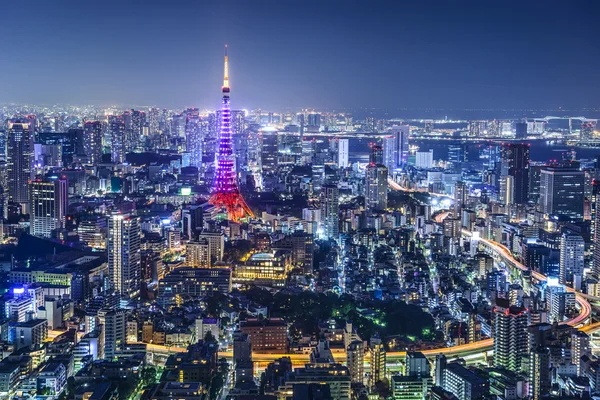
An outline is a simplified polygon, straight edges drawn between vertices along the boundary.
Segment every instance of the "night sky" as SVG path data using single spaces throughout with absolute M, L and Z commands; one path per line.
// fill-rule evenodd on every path
M 218 107 L 222 70 L 223 44 L 229 43 L 233 108 L 281 109 L 306 107 L 325 108 L 508 108 L 577 108 L 600 107 L 600 33 L 598 1 L 401 1 L 303 1 L 289 0 L 189 1 L 171 0 L 151 1 L 104 0 L 58 1 L 5 1 L 0 7 L 0 102 L 153 105 L 172 107 L 195 106 L 213 108 Z

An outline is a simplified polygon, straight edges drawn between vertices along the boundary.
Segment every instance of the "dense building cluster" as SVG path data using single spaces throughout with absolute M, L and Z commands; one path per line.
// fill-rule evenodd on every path
M 227 56 L 222 109 L 213 113 L 192 108 L 183 110 L 8 106 L 0 107 L 0 210 L 1 214 L 0 389 L 1 398 L 144 399 L 461 399 L 581 398 L 600 393 L 600 362 L 593 345 L 595 303 L 600 299 L 599 193 L 600 157 L 577 157 L 573 151 L 546 162 L 532 159 L 531 152 L 549 136 L 576 141 L 595 136 L 595 120 L 579 119 L 582 127 L 552 128 L 549 119 L 464 121 L 396 120 L 310 110 L 291 113 L 230 110 Z

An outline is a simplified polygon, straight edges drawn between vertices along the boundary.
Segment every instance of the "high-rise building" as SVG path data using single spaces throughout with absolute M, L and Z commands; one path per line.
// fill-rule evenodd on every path
M 388 192 L 388 170 L 383 164 L 373 165 L 369 164 L 366 169 L 365 174 L 365 208 L 373 210 L 384 210 L 387 208 Z
M 202 165 L 203 145 L 204 136 L 208 127 L 207 122 L 200 117 L 197 109 L 192 109 L 187 113 L 186 124 L 186 149 L 190 154 L 190 166 L 200 167 Z
M 349 139 L 338 139 L 338 167 L 341 168 L 347 168 L 349 164 Z
M 455 183 L 454 192 L 454 212 L 457 217 L 461 215 L 461 211 L 465 206 L 468 196 L 468 186 L 465 182 L 459 181 Z
M 120 353 L 121 353 L 127 343 L 126 339 L 127 335 L 127 311 L 123 309 L 103 309 L 98 312 L 98 317 L 102 325 L 104 325 L 104 358 L 107 360 L 112 360 Z
M 189 241 L 186 245 L 186 264 L 190 266 L 204 268 L 211 268 L 211 247 L 209 241 L 206 239 L 202 239 L 198 241 Z
M 101 162 L 103 153 L 102 146 L 102 123 L 99 121 L 87 121 L 84 123 L 83 138 L 84 155 L 85 153 L 88 157 L 90 165 L 95 165 Z
M 528 352 L 526 328 L 528 324 L 528 320 L 527 309 L 510 305 L 509 300 L 502 298 L 497 298 L 494 310 L 494 365 L 498 367 L 503 367 L 514 372 L 520 372 L 525 369 L 524 359 Z
M 584 332 L 578 330 L 574 330 L 571 336 L 571 362 L 577 366 L 577 372 L 578 376 L 582 376 L 582 366 L 581 357 L 585 355 L 591 355 L 590 341 L 590 337 Z
M 327 237 L 337 240 L 339 236 L 339 188 L 335 185 L 324 185 L 321 189 L 320 197 L 321 209 L 321 219 L 323 234 Z
M 48 181 L 36 180 L 31 182 L 30 187 L 30 197 L 31 219 L 30 229 L 32 236 L 51 238 L 53 230 L 65 227 L 66 216 L 68 212 L 68 188 L 66 179 L 46 180 Z
M 540 181 L 540 211 L 551 216 L 568 221 L 579 221 L 583 220 L 584 214 L 584 172 L 576 169 L 568 168 L 558 168 L 548 167 L 541 170 Z
M 527 136 L 527 131 L 528 125 L 526 121 L 515 122 L 515 138 L 518 139 L 525 139 Z
M 529 153 L 529 145 L 521 143 L 517 144 L 509 143 L 502 146 L 501 176 L 508 176 L 512 177 L 513 196 L 514 203 L 519 204 L 527 203 L 528 199 L 529 179 L 529 166 L 530 162 Z
M 597 200 L 595 206 L 595 216 L 593 221 L 594 229 L 594 234 L 593 239 L 594 243 L 593 254 L 593 264 L 592 273 L 596 278 L 600 278 L 600 201 Z
M 348 368 L 350 375 L 352 383 L 363 383 L 364 377 L 364 347 L 362 341 L 354 341 L 349 344 L 346 352 L 347 360 L 346 364 Z
M 380 338 L 371 338 L 369 349 L 370 357 L 370 365 L 369 386 L 371 389 L 375 387 L 376 384 L 386 378 L 386 354 L 385 347 L 382 342 Z
M 395 169 L 401 169 L 405 167 L 408 161 L 409 144 L 409 140 L 410 126 L 406 125 L 402 125 L 398 126 L 393 126 L 391 129 L 391 135 L 393 139 L 392 141 L 388 141 L 388 146 L 391 144 L 393 147 L 393 151 L 390 153 L 393 159 L 392 168 Z
M 560 246 L 560 283 L 575 288 L 580 289 L 585 265 L 584 260 L 585 243 L 583 237 L 569 230 L 565 230 L 561 235 Z
M 126 149 L 125 144 L 126 139 L 125 135 L 126 133 L 124 117 L 120 116 L 109 116 L 109 129 L 111 140 L 111 160 L 113 163 L 122 164 L 125 160 Z
M 34 122 L 30 119 L 13 119 L 8 121 L 7 158 L 7 166 L 8 188 L 9 199 L 22 205 L 26 205 L 29 201 L 29 182 L 33 177 L 33 161 L 34 153 L 33 148 Z
M 537 400 L 548 393 L 551 385 L 550 362 L 550 351 L 548 347 L 539 346 L 533 350 L 530 355 L 530 366 L 532 375 L 530 376 L 531 384 L 531 392 L 533 400 Z
M 141 235 L 140 220 L 137 216 L 118 214 L 114 213 L 108 217 L 108 230 L 107 243 L 109 276 L 113 290 L 123 298 L 134 298 L 139 295 L 141 288 L 141 257 L 140 250 Z
M 261 166 L 263 174 L 270 174 L 274 173 L 277 168 L 278 162 L 278 134 L 276 130 L 270 129 L 263 129 L 260 135 L 262 140 L 261 149 Z

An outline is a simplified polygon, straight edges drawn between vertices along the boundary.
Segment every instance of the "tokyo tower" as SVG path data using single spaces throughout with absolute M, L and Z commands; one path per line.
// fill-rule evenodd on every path
M 247 217 L 254 217 L 254 215 L 244 200 L 239 189 L 235 167 L 235 156 L 233 152 L 232 141 L 230 99 L 230 89 L 228 77 L 228 63 L 227 46 L 225 46 L 224 67 L 224 78 L 222 90 L 223 95 L 219 137 L 219 145 L 217 157 L 217 166 L 211 195 L 209 202 L 216 207 L 225 209 L 228 215 L 229 220 L 236 222 Z

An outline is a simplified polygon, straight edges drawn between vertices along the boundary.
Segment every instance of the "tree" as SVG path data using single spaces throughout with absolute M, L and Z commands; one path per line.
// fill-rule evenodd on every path
M 155 367 L 151 366 L 148 366 L 143 369 L 142 374 L 142 380 L 145 386 L 146 385 L 150 385 L 154 383 L 156 383 L 156 378 L 157 372 Z

